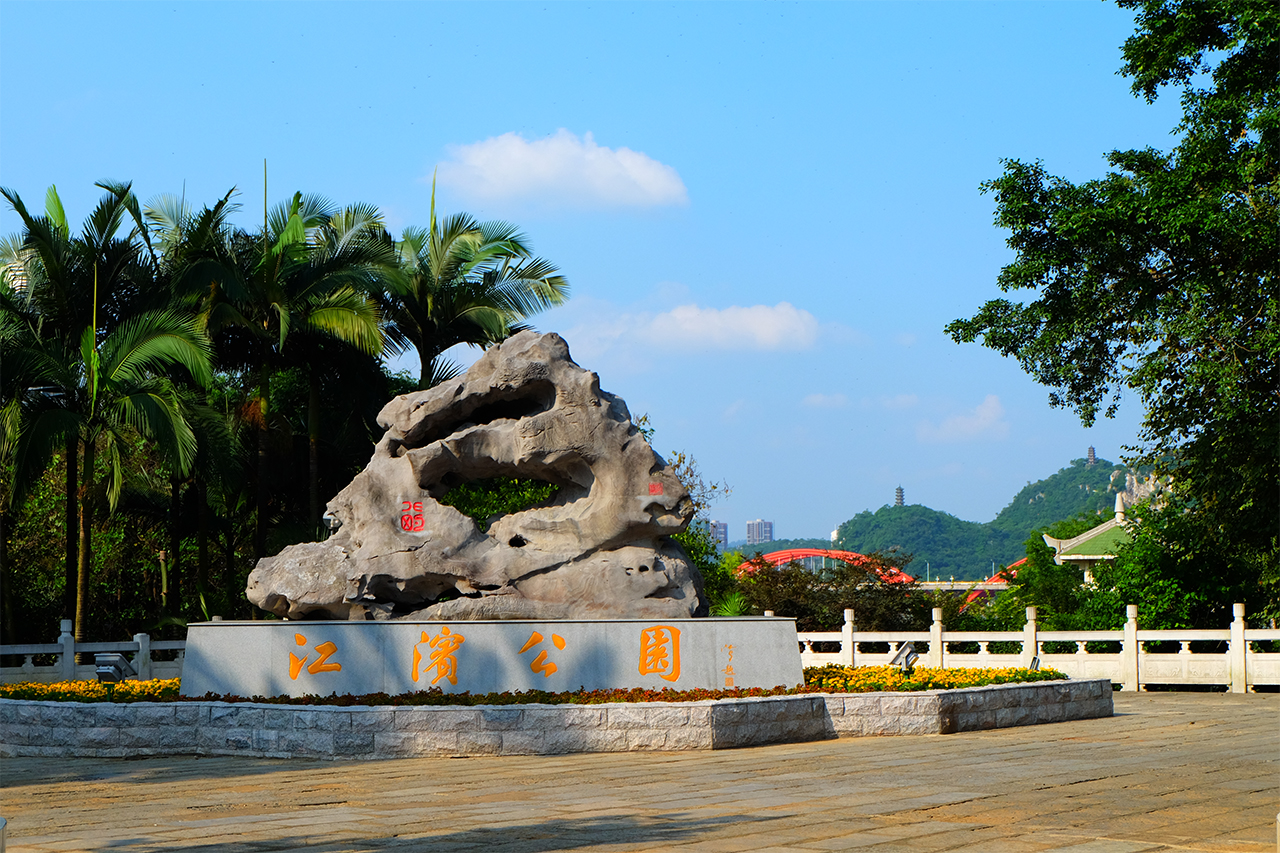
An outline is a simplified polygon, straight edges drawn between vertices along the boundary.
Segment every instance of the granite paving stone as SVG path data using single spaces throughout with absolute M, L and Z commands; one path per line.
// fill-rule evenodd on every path
M 8 853 L 80 851 L 214 853 L 413 851 L 503 853 L 686 851 L 806 851 L 1049 853 L 1275 852 L 1280 788 L 1280 694 L 1122 693 L 1115 694 L 1116 717 L 955 734 L 861 737 L 710 752 L 618 752 L 591 754 L 418 757 L 369 762 L 235 757 L 91 758 L 6 758 L 0 766 L 0 813 L 8 819 Z M 254 715 L 220 712 L 195 729 L 204 737 L 239 737 Z M 421 732 L 405 718 L 391 735 L 405 740 L 499 735 L 490 724 L 488 731 Z M 321 715 L 313 713 L 291 737 L 334 737 Z

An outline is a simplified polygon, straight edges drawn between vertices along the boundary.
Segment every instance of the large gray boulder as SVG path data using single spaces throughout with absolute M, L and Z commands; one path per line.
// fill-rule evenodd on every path
M 363 619 L 684 618 L 706 614 L 701 577 L 684 551 L 669 536 L 685 529 L 695 510 L 686 490 L 636 428 L 622 399 L 600 390 L 598 377 L 573 362 L 563 338 L 525 331 L 488 350 L 463 376 L 430 389 L 394 398 L 378 416 L 386 431 L 366 468 L 328 504 L 328 514 L 340 527 L 327 541 L 287 547 L 277 556 L 260 560 L 248 579 L 247 596 L 258 607 L 291 619 L 320 618 Z M 437 500 L 459 483 L 505 476 L 539 479 L 559 487 L 546 504 L 492 520 L 481 530 L 470 518 Z

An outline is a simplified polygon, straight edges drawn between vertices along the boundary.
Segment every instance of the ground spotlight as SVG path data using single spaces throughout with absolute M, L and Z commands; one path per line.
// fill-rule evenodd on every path
M 901 645 L 899 649 L 890 662 L 890 665 L 897 667 L 905 673 L 909 673 L 920 655 L 915 651 L 914 642 L 908 641 Z
M 96 653 L 94 659 L 97 680 L 101 682 L 119 682 L 137 674 L 129 661 L 123 654 L 114 652 Z

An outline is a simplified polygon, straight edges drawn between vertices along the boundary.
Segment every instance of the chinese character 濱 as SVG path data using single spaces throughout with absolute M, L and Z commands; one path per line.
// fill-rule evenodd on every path
M 457 685 L 457 662 L 454 654 L 466 638 L 462 635 L 453 632 L 446 626 L 442 626 L 438 635 L 433 638 L 426 631 L 422 631 L 420 643 L 414 645 L 412 678 L 413 682 L 418 682 L 422 655 L 418 647 L 424 643 L 431 649 L 427 666 L 420 669 L 424 673 L 433 665 L 436 669 L 436 675 L 431 682 L 434 686 L 441 678 L 446 678 L 453 685 Z
M 311 665 L 307 667 L 307 671 L 314 674 L 341 671 L 341 663 L 327 661 L 337 650 L 337 646 L 332 642 L 325 642 L 316 646 L 314 650 L 320 655 Z M 302 668 L 310 655 L 305 655 L 300 658 L 290 651 L 290 678 L 295 681 L 299 676 Z M 305 646 L 307 642 L 306 636 L 295 632 L 295 643 L 299 646 Z
M 639 662 L 639 671 L 641 675 L 656 674 L 664 680 L 674 682 L 680 677 L 680 651 L 679 642 L 680 630 L 672 626 L 660 625 L 642 629 Z
M 556 663 L 547 661 L 548 651 L 543 649 L 530 664 L 531 670 L 536 673 L 540 673 L 547 677 L 558 670 Z M 543 642 L 544 638 L 539 632 L 533 631 L 529 638 L 517 654 L 522 654 Z M 563 650 L 566 644 L 564 639 L 558 635 L 553 633 L 551 639 L 556 648 Z

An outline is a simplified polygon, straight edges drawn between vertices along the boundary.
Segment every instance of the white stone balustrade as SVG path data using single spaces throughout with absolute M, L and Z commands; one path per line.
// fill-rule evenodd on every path
M 1027 620 L 1022 631 L 947 632 L 935 608 L 929 632 L 870 632 L 857 630 L 852 610 L 845 610 L 845 621 L 839 632 L 797 632 L 804 667 L 833 663 L 856 666 L 887 665 L 903 642 L 913 641 L 925 665 L 948 668 L 1029 666 L 1032 657 L 1039 657 L 1041 667 L 1059 670 L 1076 679 L 1109 679 L 1126 691 L 1144 690 L 1146 685 L 1222 685 L 1237 693 L 1251 692 L 1256 685 L 1280 685 L 1280 652 L 1256 650 L 1253 645 L 1280 641 L 1280 628 L 1248 628 L 1242 603 L 1233 606 L 1233 622 L 1225 629 L 1141 630 L 1137 606 L 1129 605 L 1124 629 L 1107 631 L 1042 631 L 1036 623 L 1035 607 L 1027 608 Z M 1147 645 L 1178 643 L 1177 652 L 1147 651 Z M 1075 644 L 1072 652 L 1044 652 L 1046 644 Z M 977 652 L 951 650 L 961 644 L 977 646 Z M 1090 644 L 1110 644 L 1112 650 L 1089 649 Z M 993 644 L 1007 644 L 1004 651 L 992 651 Z M 868 647 L 878 644 L 888 651 L 871 651 Z M 1212 649 L 1192 648 L 1193 644 L 1213 645 Z M 814 651 L 815 644 L 824 644 L 828 650 Z
M 96 676 L 92 655 L 99 652 L 119 652 L 129 657 L 140 679 L 164 679 L 181 677 L 185 641 L 155 641 L 147 634 L 135 634 L 131 641 L 75 643 L 71 620 L 61 620 L 61 634 L 56 643 L 9 645 L 0 646 L 0 657 L 21 657 L 21 665 L 0 667 L 0 683 L 27 682 L 47 683 L 72 680 L 93 680 Z M 176 651 L 176 660 L 153 660 L 153 652 Z M 37 665 L 34 659 L 45 656 L 55 657 L 53 663 Z M 76 657 L 81 654 L 88 656 L 89 663 L 78 663 Z

